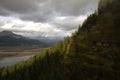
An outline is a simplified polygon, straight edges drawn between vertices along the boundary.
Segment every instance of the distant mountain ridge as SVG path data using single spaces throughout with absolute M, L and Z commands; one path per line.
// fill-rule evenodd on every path
M 16 34 L 11 31 L 5 31 L 7 30 L 0 32 L 0 37 L 9 36 L 11 36 L 17 38 L 22 38 L 23 36 Z
M 45 46 L 45 44 L 37 40 L 28 38 L 23 36 L 19 35 L 16 34 L 11 31 L 4 31 L 0 32 L 0 46 L 31 46 L 29 45 L 34 46 Z

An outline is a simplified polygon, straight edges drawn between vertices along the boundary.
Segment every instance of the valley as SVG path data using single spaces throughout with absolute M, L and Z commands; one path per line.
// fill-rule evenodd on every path
M 41 52 L 45 49 L 46 49 L 48 48 L 43 48 L 35 46 L 15 46 L 17 47 L 13 46 L 15 47 L 0 47 L 0 68 L 8 66 L 13 65 L 19 62 L 27 60 L 35 55 L 39 54 Z
M 31 46 L 33 47 L 27 46 L 28 47 L 24 46 L 26 47 L 20 46 L 16 46 L 18 47 L 0 47 L 0 59 L 12 57 L 18 57 L 22 56 L 35 55 L 43 51 L 45 48 L 37 47 L 35 47 Z

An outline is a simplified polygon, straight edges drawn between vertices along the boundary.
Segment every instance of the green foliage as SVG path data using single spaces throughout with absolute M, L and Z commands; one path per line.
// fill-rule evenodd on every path
M 56 52 L 54 54 L 50 54 L 47 50 L 44 54 L 47 54 L 43 57 L 39 57 L 38 59 L 38 56 L 35 56 L 27 61 L 19 63 L 14 66 L 8 67 L 1 69 L 0 79 L 3 80 L 40 80 L 38 79 L 42 80 L 40 79 L 45 80 L 57 80 L 55 79 L 61 80 L 62 76 L 62 73 L 61 75 L 62 68 L 60 60 L 61 60 L 63 56 L 60 54 Z
M 95 26 L 98 18 L 97 13 L 93 13 L 95 14 L 90 15 L 84 22 L 82 26 L 82 30 L 87 32 L 88 31 L 89 31 L 94 24 Z
M 120 5 L 119 2 L 120 4 L 120 0 L 100 0 L 99 4 L 98 9 L 99 14 L 107 12 L 110 12 L 115 13 L 120 11 L 120 7 L 119 9 Z

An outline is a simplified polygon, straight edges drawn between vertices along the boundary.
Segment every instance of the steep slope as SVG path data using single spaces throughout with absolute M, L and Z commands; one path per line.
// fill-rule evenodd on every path
M 102 13 L 109 12 L 114 13 L 112 12 L 117 13 L 119 13 L 120 8 L 119 10 L 120 4 L 119 6 L 120 0 L 100 0 L 99 5 L 99 14 Z
M 73 33 L 72 37 L 68 37 L 63 41 L 61 41 L 51 48 L 36 56 L 26 61 L 19 63 L 14 66 L 1 69 L 0 74 L 0 76 L 1 80 L 50 80 L 119 80 L 120 78 L 120 62 L 119 64 L 120 58 L 120 38 L 119 33 L 120 35 L 120 29 L 118 21 L 119 19 L 120 14 L 114 12 L 114 8 L 108 12 L 104 11 L 99 11 L 100 7 L 99 6 L 98 12 L 91 15 L 87 18 L 81 27 L 74 33 Z M 113 5 L 117 5 L 119 1 L 115 0 L 111 3 L 111 7 L 116 7 Z M 106 5 L 109 1 L 110 0 L 106 0 Z M 105 6 L 102 8 L 110 9 Z M 100 5 L 101 3 L 104 0 L 101 0 Z
M 13 32 L 9 31 L 3 31 L 1 32 L 0 33 L 0 46 L 27 46 L 31 45 L 32 47 L 32 45 L 43 46 L 43 42 L 42 44 L 40 41 L 28 38 L 24 37 L 20 35 L 14 34 Z

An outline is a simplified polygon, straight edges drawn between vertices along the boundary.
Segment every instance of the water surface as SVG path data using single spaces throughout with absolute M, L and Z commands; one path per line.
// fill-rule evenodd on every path
M 0 59 L 0 68 L 13 65 L 21 61 L 27 60 L 28 59 L 34 55 L 28 55 L 30 56 L 26 56 L 16 57 L 12 57 L 8 58 Z

